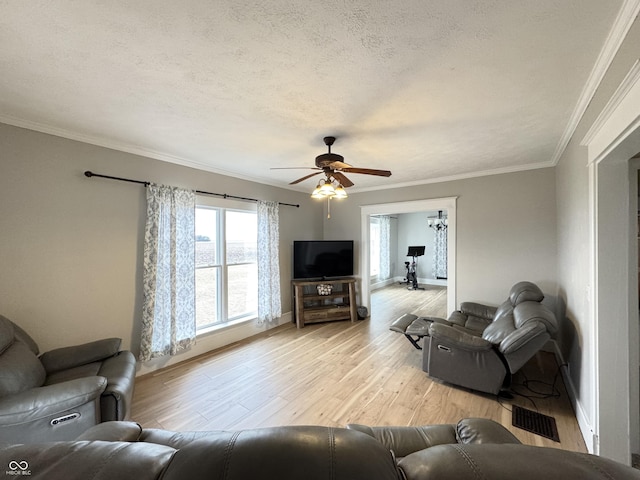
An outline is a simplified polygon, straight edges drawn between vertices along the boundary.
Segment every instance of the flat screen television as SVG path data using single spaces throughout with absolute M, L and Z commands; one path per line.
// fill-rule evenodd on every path
M 354 244 L 353 240 L 325 240 L 321 241 L 293 241 L 293 279 L 317 279 L 336 278 L 353 276 L 354 272 Z

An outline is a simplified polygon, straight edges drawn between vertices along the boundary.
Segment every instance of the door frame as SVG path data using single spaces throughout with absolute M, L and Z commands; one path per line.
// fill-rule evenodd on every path
M 640 58 L 632 67 L 581 142 L 587 149 L 589 176 L 589 230 L 590 279 L 587 288 L 587 298 L 591 308 L 589 312 L 589 325 L 594 337 L 589 346 L 589 369 L 594 375 L 592 390 L 588 393 L 592 398 L 593 440 L 587 443 L 590 452 L 630 464 L 632 452 L 636 453 L 640 447 L 639 404 L 639 373 L 640 341 L 638 305 L 637 202 L 638 182 L 636 161 L 632 159 L 640 150 Z M 586 425 L 580 425 L 586 440 L 585 430 Z
M 456 309 L 456 243 L 457 230 L 456 226 L 457 210 L 457 197 L 444 197 L 440 198 L 367 205 L 361 206 L 361 233 L 359 267 L 359 273 L 361 280 L 361 303 L 369 309 L 371 304 L 370 269 L 369 235 L 370 219 L 371 215 L 384 215 L 446 210 L 448 219 L 447 256 L 447 272 L 448 276 L 447 283 L 447 305 L 448 315 Z

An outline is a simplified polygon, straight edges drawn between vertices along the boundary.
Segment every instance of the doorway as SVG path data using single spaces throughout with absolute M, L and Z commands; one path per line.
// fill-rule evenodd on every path
M 362 279 L 362 304 L 370 309 L 371 304 L 371 285 L 370 280 L 372 271 L 370 245 L 370 231 L 372 217 L 380 215 L 388 216 L 422 212 L 441 211 L 446 211 L 448 218 L 447 253 L 447 307 L 448 313 L 454 312 L 456 305 L 456 204 L 457 197 L 442 198 L 361 206 L 361 234 L 359 266 L 359 272 Z
M 593 289 L 590 293 L 592 303 L 591 322 L 595 337 L 591 359 L 596 377 L 593 390 L 595 427 L 592 452 L 630 464 L 632 453 L 637 453 L 640 447 L 639 420 L 640 388 L 639 353 L 638 269 L 637 206 L 639 161 L 633 158 L 640 148 L 640 127 L 589 164 L 592 238 L 591 243 L 593 264 L 591 268 Z

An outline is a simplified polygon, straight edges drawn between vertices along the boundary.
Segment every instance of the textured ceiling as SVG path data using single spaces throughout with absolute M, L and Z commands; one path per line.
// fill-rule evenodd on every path
M 192 0 L 36 1 L 0 0 L 0 121 L 10 123 L 217 172 L 281 186 L 312 171 L 300 170 L 269 170 L 273 167 L 312 167 L 316 155 L 327 152 L 321 137 L 332 134 L 338 137 L 333 149 L 354 166 L 392 170 L 391 178 L 349 175 L 357 190 L 551 165 L 581 94 L 622 5 L 622 0 L 371 0 Z M 310 191 L 316 182 L 308 180 L 292 188 Z

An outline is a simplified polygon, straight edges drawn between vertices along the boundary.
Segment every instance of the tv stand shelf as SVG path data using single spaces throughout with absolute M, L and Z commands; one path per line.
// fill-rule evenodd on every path
M 355 278 L 312 281 L 304 280 L 292 280 L 294 299 L 294 310 L 296 323 L 298 328 L 303 328 L 305 324 L 343 320 L 350 320 L 354 322 L 357 318 L 357 311 L 355 293 Z M 325 295 L 318 294 L 318 285 L 331 285 L 333 289 L 332 293 Z

